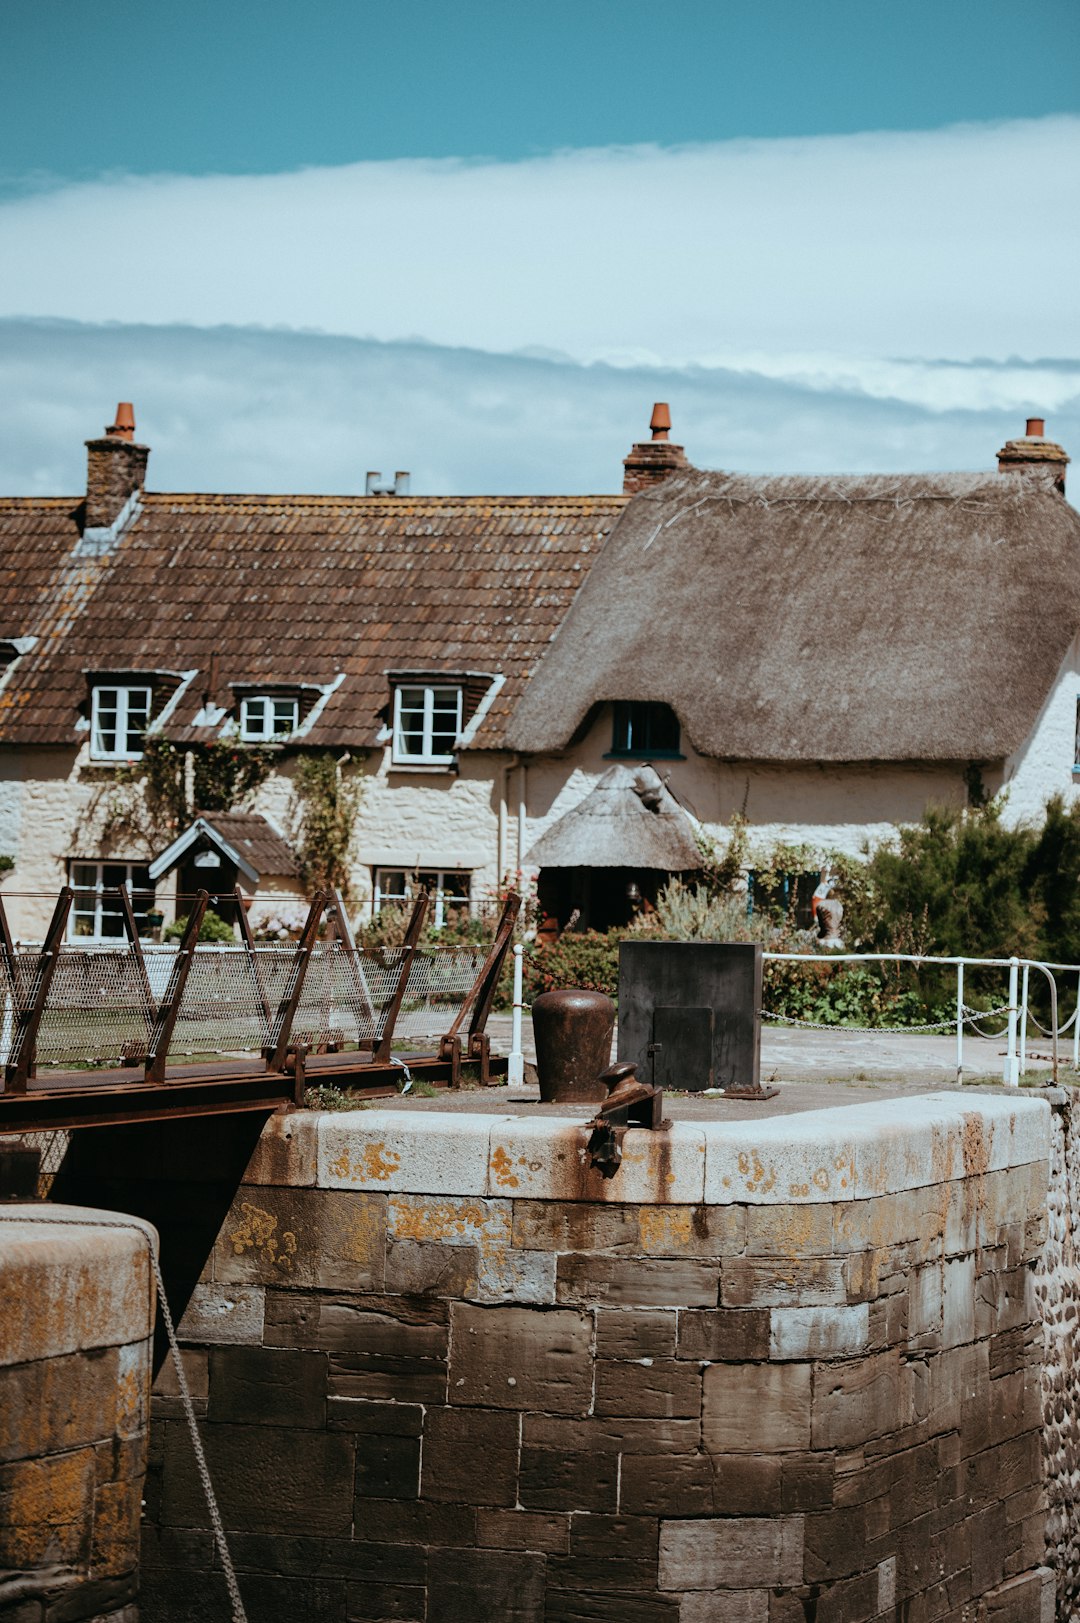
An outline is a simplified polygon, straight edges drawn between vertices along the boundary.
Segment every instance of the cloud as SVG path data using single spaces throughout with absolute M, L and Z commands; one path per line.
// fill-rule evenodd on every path
M 136 323 L 291 327 L 390 341 L 419 337 L 435 344 L 507 354 L 540 345 L 583 363 L 782 372 L 817 388 L 861 387 L 881 398 L 898 398 L 896 380 L 881 372 L 882 361 L 1024 359 L 1080 353 L 1080 321 L 1073 280 L 1080 251 L 1080 213 L 1072 196 L 1080 169 L 1080 118 L 1054 118 L 922 132 L 730 142 L 669 150 L 647 147 L 568 152 L 521 162 L 395 161 L 267 176 L 114 178 L 18 197 L 0 205 L 0 313 Z M 977 386 L 936 371 L 933 385 L 945 406 L 977 398 Z M 910 367 L 901 378 L 910 401 L 920 397 Z
M 152 445 L 149 488 L 171 490 L 362 492 L 366 470 L 410 468 L 419 494 L 609 492 L 621 488 L 621 460 L 635 439 L 645 438 L 652 401 L 671 401 L 677 438 L 697 465 L 761 472 L 992 469 L 999 444 L 1022 430 L 1025 411 L 1045 408 L 1052 435 L 1080 452 L 1080 362 L 921 366 L 942 397 L 966 377 L 974 379 L 970 396 L 953 406 L 902 398 L 903 383 L 921 370 L 890 363 L 899 391 L 887 396 L 888 367 L 876 374 L 876 394 L 853 372 L 844 387 L 813 366 L 804 378 L 751 369 L 622 367 L 432 345 L 224 328 L 214 330 L 0 320 L 0 492 L 79 495 L 85 483 L 84 439 L 103 430 L 118 399 L 135 400 L 139 436 Z M 1048 381 L 1059 390 L 1052 408 L 1045 404 Z

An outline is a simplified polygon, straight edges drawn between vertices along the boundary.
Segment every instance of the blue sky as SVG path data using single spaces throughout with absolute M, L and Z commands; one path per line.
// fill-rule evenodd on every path
M 1080 5 L 1055 0 L 1024 10 L 998 0 L 761 0 L 756 4 L 590 0 L 530 7 L 499 3 L 293 4 L 150 0 L 136 9 L 44 0 L 0 18 L 0 490 L 78 490 L 85 436 L 101 428 L 118 398 L 134 398 L 156 488 L 356 489 L 368 466 L 411 467 L 419 491 L 617 489 L 620 457 L 644 428 L 653 398 L 670 398 L 679 437 L 700 464 L 758 471 L 983 467 L 1029 411 L 1080 452 L 1080 207 Z

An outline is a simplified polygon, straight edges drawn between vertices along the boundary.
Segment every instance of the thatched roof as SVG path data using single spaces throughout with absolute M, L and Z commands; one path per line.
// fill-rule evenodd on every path
M 691 821 L 651 767 L 612 766 L 581 801 L 555 822 L 527 852 L 526 862 L 543 868 L 587 866 L 650 869 L 677 873 L 701 866 L 701 855 Z
M 674 707 L 688 739 L 703 754 L 739 761 L 996 761 L 1015 751 L 1029 734 L 1080 623 L 1080 517 L 1040 474 L 831 477 L 749 477 L 692 471 L 635 498 L 618 521 L 519 703 L 506 734 L 509 747 L 530 752 L 561 750 L 599 702 L 659 700 Z

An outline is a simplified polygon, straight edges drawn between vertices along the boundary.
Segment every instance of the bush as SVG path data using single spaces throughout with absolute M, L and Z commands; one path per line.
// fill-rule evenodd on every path
M 208 908 L 203 917 L 198 936 L 200 942 L 236 943 L 234 928 L 212 910 Z M 188 925 L 189 914 L 176 919 L 163 930 L 163 941 L 181 940 Z
M 631 934 L 627 931 L 595 932 L 597 931 L 569 932 L 547 946 L 534 943 L 527 947 L 523 959 L 524 999 L 528 1003 L 543 992 L 568 987 L 600 991 L 613 998 L 618 994 L 618 944 Z

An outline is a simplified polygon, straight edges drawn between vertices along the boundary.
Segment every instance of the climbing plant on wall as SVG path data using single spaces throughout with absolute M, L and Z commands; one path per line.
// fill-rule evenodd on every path
M 160 848 L 200 812 L 229 810 L 244 804 L 267 777 L 277 756 L 274 750 L 242 746 L 228 739 L 181 746 L 158 734 L 145 739 L 141 759 L 116 768 L 91 805 L 91 815 L 101 818 L 101 837 L 108 845 L 126 837 L 137 839 L 148 848 Z
M 347 758 L 341 761 L 328 751 L 303 755 L 298 763 L 292 781 L 298 812 L 297 844 L 303 884 L 308 893 L 325 886 L 337 886 L 347 896 L 349 885 L 349 856 L 361 800 L 361 769 Z

